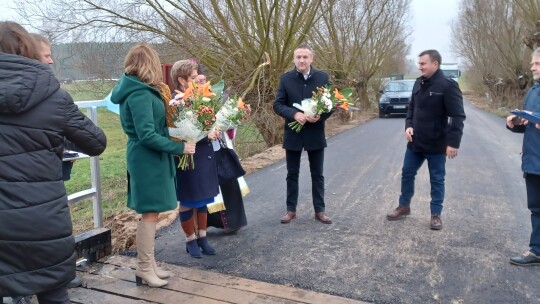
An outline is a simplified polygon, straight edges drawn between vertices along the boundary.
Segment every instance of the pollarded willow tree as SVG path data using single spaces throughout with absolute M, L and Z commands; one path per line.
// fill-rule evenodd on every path
M 75 37 L 80 42 L 96 41 L 130 42 L 145 41 L 158 44 L 169 44 L 178 48 L 178 53 L 197 57 L 211 76 L 224 79 L 233 92 L 244 95 L 253 108 L 252 119 L 269 147 L 281 142 L 282 124 L 271 109 L 280 75 L 293 67 L 292 61 L 294 48 L 304 41 L 310 41 L 317 50 L 331 50 L 335 41 L 339 44 L 339 52 L 317 55 L 316 64 L 324 68 L 329 68 L 335 79 L 352 82 L 354 78 L 365 89 L 370 79 L 385 64 L 396 58 L 404 44 L 403 17 L 396 13 L 407 8 L 408 0 L 313 0 L 307 1 L 295 0 L 49 0 L 16 0 L 19 11 L 28 24 L 63 40 Z M 349 12 L 352 4 L 356 18 L 342 18 L 339 11 Z M 347 37 L 347 41 L 338 39 L 351 27 L 355 29 L 355 35 Z M 333 32 L 329 37 L 324 34 Z
M 408 51 L 408 45 L 404 42 L 410 33 L 407 27 L 408 15 L 410 0 L 329 0 L 325 3 L 330 8 L 328 13 L 324 14 L 316 25 L 316 29 L 312 35 L 312 41 L 316 48 L 319 62 L 331 73 L 336 82 L 355 86 L 360 100 L 359 106 L 363 109 L 369 109 L 368 86 L 375 76 L 387 77 L 384 73 L 395 73 L 402 72 Z
M 18 9 L 23 18 L 29 21 L 30 26 L 38 24 L 39 30 L 46 31 L 58 37 L 70 36 L 74 33 L 87 40 L 97 38 L 111 40 L 148 41 L 148 42 L 173 44 L 186 53 L 198 58 L 208 72 L 217 77 L 225 79 L 227 84 L 238 94 L 245 94 L 253 109 L 252 118 L 268 146 L 281 142 L 281 133 L 280 122 L 272 111 L 272 104 L 280 73 L 291 67 L 294 47 L 306 39 L 306 35 L 311 29 L 313 24 L 323 11 L 321 7 L 322 0 L 303 1 L 297 0 L 153 0 L 51 0 L 44 2 L 37 0 L 17 1 Z
M 529 62 L 531 49 L 522 43 L 534 24 L 533 19 L 539 12 L 539 3 L 535 0 L 497 1 L 471 0 L 462 0 L 461 8 L 458 15 L 458 19 L 453 28 L 453 45 L 459 56 L 466 60 L 469 66 L 469 72 L 477 84 L 487 85 L 495 102 L 495 106 L 519 107 L 522 96 L 530 82 Z
M 525 25 L 528 29 L 528 34 L 524 37 L 523 41 L 527 47 L 528 47 L 532 50 L 540 46 L 540 2 L 536 0 L 515 0 L 516 5 Z

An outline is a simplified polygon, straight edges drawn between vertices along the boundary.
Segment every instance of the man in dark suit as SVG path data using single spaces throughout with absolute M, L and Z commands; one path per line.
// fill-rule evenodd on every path
M 287 212 L 281 219 L 281 223 L 288 223 L 296 217 L 296 209 L 298 198 L 298 181 L 302 149 L 307 151 L 310 165 L 313 203 L 315 211 L 315 218 L 324 224 L 332 224 L 331 220 L 325 213 L 323 164 L 324 160 L 324 149 L 327 145 L 325 137 L 325 121 L 332 113 L 327 113 L 313 117 L 309 117 L 299 110 L 293 107 L 293 104 L 312 97 L 314 91 L 319 87 L 326 86 L 329 82 L 328 74 L 315 69 L 311 65 L 314 55 L 313 49 L 308 44 L 302 44 L 294 50 L 294 59 L 295 69 L 285 73 L 281 77 L 273 108 L 276 113 L 285 119 L 283 147 L 286 151 L 287 173 L 287 196 L 286 200 Z M 304 126 L 298 134 L 287 125 L 295 120 Z
M 451 79 L 447 78 L 439 68 L 441 63 L 441 56 L 437 50 L 428 50 L 420 53 L 418 61 L 419 69 L 422 75 L 415 82 L 405 124 L 405 136 L 408 142 L 402 170 L 401 193 L 398 207 L 387 215 L 387 220 L 397 220 L 410 213 L 410 205 L 414 192 L 414 183 L 417 172 L 425 160 L 427 160 L 430 177 L 431 189 L 431 218 L 430 227 L 433 231 L 442 229 L 441 213 L 445 190 L 445 169 L 446 157 L 452 159 L 457 155 L 463 131 L 465 117 L 462 94 L 457 83 Z

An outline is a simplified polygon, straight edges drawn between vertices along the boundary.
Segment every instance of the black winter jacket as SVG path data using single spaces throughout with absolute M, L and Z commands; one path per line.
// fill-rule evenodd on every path
M 414 130 L 413 141 L 408 144 L 408 148 L 416 152 L 427 153 L 445 153 L 447 145 L 455 148 L 459 148 L 464 126 L 465 114 L 463 104 L 463 97 L 458 85 L 454 80 L 446 78 L 441 70 L 438 70 L 431 78 L 419 77 L 414 84 L 411 100 L 406 118 L 405 129 L 412 127 Z
M 299 110 L 293 107 L 293 103 L 299 103 L 303 100 L 312 97 L 313 93 L 317 88 L 329 84 L 329 78 L 327 74 L 321 71 L 311 68 L 309 76 L 307 79 L 295 69 L 285 73 L 281 76 L 273 107 L 275 113 L 284 118 L 285 118 L 283 148 L 287 150 L 300 151 L 304 148 L 306 151 L 324 149 L 327 145 L 325 137 L 325 120 L 329 118 L 331 113 L 322 114 L 320 120 L 315 123 L 306 123 L 298 134 L 288 126 L 288 123 L 295 121 L 294 116 Z
M 106 144 L 105 134 L 80 112 L 69 95 L 61 89 L 59 83 L 48 66 L 38 61 L 15 55 L 0 53 L 0 296 L 31 295 L 60 287 L 67 284 L 75 275 L 74 239 L 72 235 L 72 226 L 62 174 L 62 158 L 64 137 L 76 145 L 79 151 L 92 155 L 98 155 L 104 151 Z

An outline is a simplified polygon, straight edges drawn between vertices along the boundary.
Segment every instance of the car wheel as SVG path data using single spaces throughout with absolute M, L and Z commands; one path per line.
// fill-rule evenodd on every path
M 380 110 L 379 111 L 379 118 L 384 118 L 387 116 L 384 114 L 385 113 Z

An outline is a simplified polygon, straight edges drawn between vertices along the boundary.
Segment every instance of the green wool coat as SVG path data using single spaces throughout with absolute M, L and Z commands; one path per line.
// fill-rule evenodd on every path
M 166 111 L 160 94 L 157 89 L 144 83 L 136 76 L 124 74 L 115 87 L 111 95 L 111 101 L 120 106 L 120 117 L 122 127 L 128 138 L 126 154 L 127 158 L 128 188 L 128 207 L 139 213 L 162 212 L 175 209 L 177 205 L 175 186 L 175 177 L 176 171 L 173 156 L 183 154 L 184 144 L 171 140 L 166 125 Z

